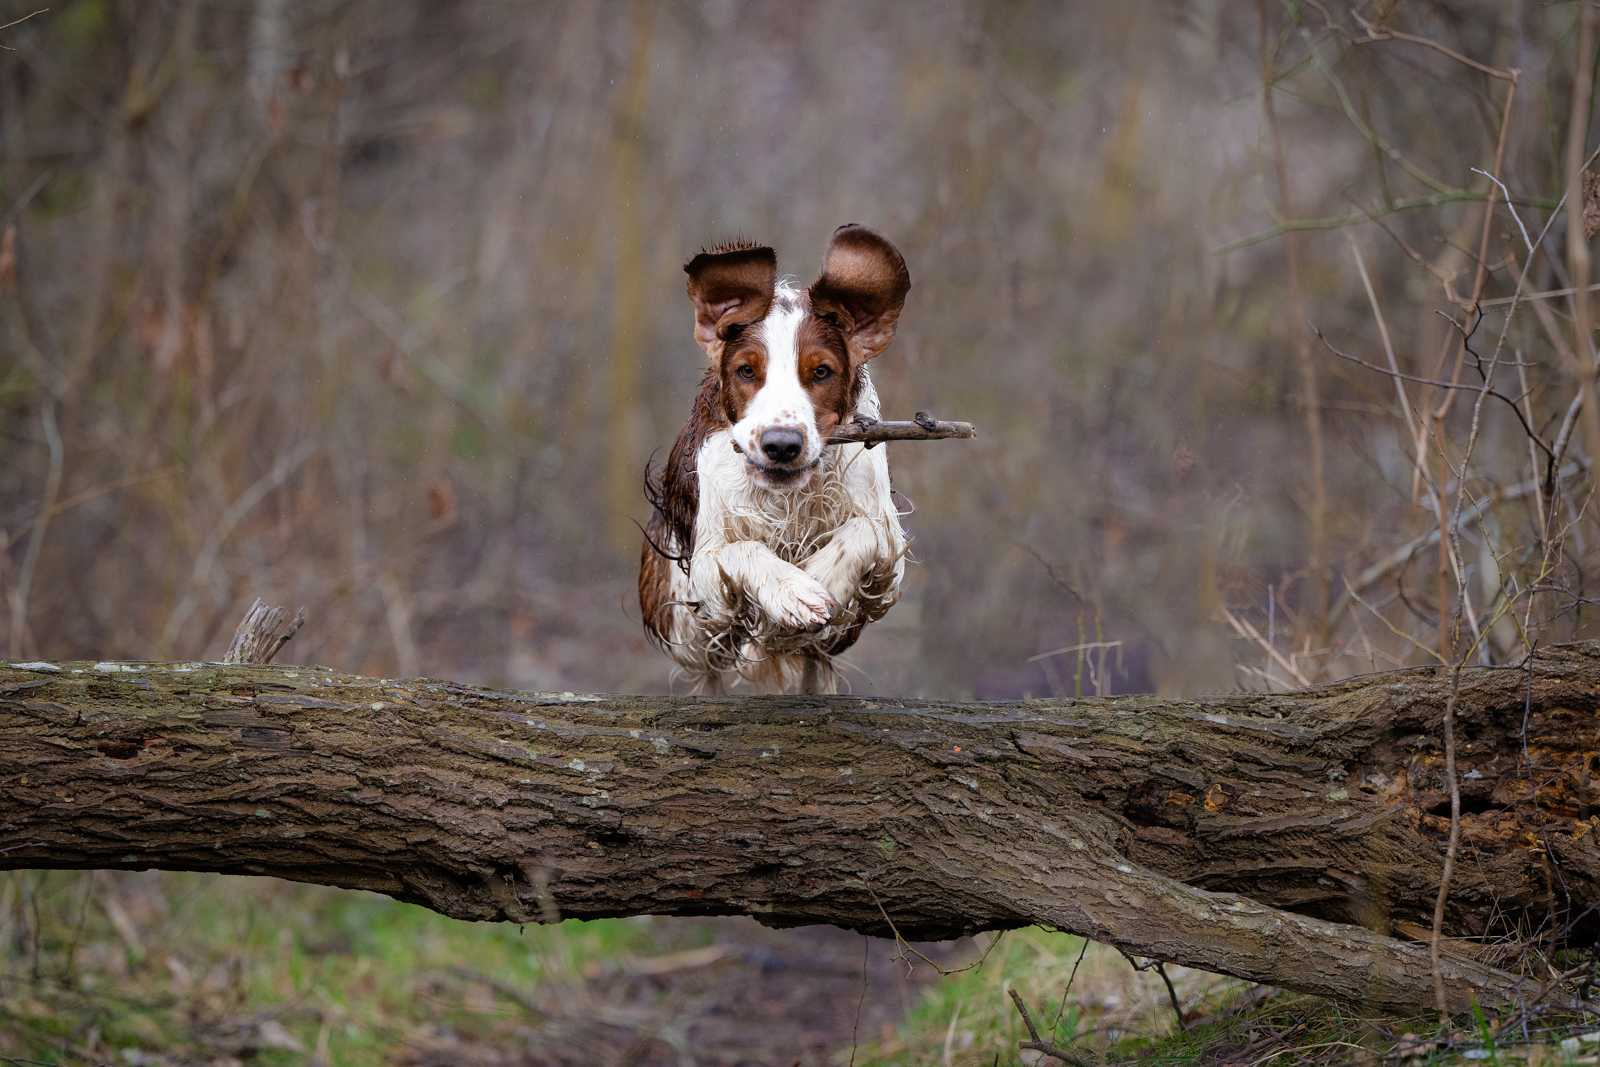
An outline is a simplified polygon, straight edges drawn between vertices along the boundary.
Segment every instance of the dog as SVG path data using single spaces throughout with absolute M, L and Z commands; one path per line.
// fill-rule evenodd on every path
M 908 545 L 892 495 L 886 450 L 857 443 L 829 444 L 829 436 L 843 423 L 878 419 L 881 410 L 866 365 L 890 346 L 911 281 L 903 258 L 893 244 L 870 228 L 850 223 L 834 231 L 818 278 L 805 290 L 778 276 L 774 249 L 740 239 L 703 250 L 685 264 L 696 340 L 710 360 L 689 419 L 677 436 L 663 468 L 646 476 L 646 495 L 654 506 L 641 552 L 639 598 L 645 629 L 698 692 L 721 693 L 737 679 L 765 691 L 837 692 L 841 681 L 832 659 L 855 643 L 864 626 L 882 617 L 899 598 Z

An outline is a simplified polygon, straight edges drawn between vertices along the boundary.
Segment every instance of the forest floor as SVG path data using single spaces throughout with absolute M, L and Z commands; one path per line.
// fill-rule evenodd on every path
M 1091 1061 L 1225 1065 L 1498 1062 L 1595 1064 L 1599 1045 L 1565 1029 L 1498 1034 L 1491 1020 L 1445 1044 L 1432 1042 L 1430 1020 L 1362 1019 L 1329 1004 L 1173 966 L 1171 995 L 1157 970 L 1139 971 L 1113 950 L 1058 933 L 1029 929 L 934 945 L 907 945 L 821 926 L 777 931 L 737 918 L 570 921 L 552 927 L 465 923 L 378 896 L 266 879 L 155 872 L 14 872 L 0 875 L 0 1063 L 166 1067 L 302 1064 L 498 1067 L 689 1064 L 855 1067 L 1055 1063 L 1017 1048 L 1029 1036 L 1008 994 L 1017 989 L 1047 1038 Z

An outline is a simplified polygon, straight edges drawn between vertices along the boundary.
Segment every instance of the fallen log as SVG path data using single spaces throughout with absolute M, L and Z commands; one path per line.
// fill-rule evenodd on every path
M 40 663 L 0 665 L 0 868 L 152 868 L 258 874 L 384 893 L 462 919 L 527 922 L 640 914 L 749 914 L 772 926 L 819 922 L 924 940 L 1038 923 L 1087 936 L 1133 953 L 1380 1008 L 1429 1008 L 1433 1001 L 1427 946 L 1389 935 L 1430 926 L 1450 817 L 1438 728 L 1449 685 L 1445 671 L 1415 668 L 1287 693 L 978 703 L 856 697 L 657 697 L 498 692 L 445 681 L 364 679 L 306 666 Z M 1452 1006 L 1535 994 L 1504 972 L 1448 949 L 1519 930 L 1574 928 L 1574 938 L 1593 940 L 1600 868 L 1600 815 L 1590 815 L 1590 774 L 1600 763 L 1600 644 L 1549 648 L 1524 668 L 1465 668 L 1457 711 L 1463 847 L 1446 912 L 1443 972 Z

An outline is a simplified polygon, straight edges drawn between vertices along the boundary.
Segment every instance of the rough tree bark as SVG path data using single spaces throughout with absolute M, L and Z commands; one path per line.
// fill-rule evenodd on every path
M 260 874 L 384 893 L 461 919 L 528 921 L 641 914 L 750 914 L 773 926 L 825 922 L 874 933 L 933 939 L 1028 924 L 1054 926 L 1144 955 L 1376 1007 L 1425 1009 L 1433 1001 L 1426 946 L 1389 937 L 1411 924 L 1430 926 L 1449 818 L 1438 730 L 1449 682 L 1444 672 L 1417 668 L 1284 694 L 967 703 L 846 697 L 720 698 L 500 693 L 444 681 L 357 678 L 314 667 L 68 663 L 0 665 L 0 867 L 164 869 Z M 1526 668 L 1466 668 L 1457 710 L 1464 849 L 1453 883 L 1445 932 L 1460 939 L 1575 927 L 1592 940 L 1600 860 L 1589 795 L 1590 770 L 1600 765 L 1600 645 L 1547 649 Z M 1444 957 L 1451 1003 L 1533 995 L 1509 976 L 1465 955 Z

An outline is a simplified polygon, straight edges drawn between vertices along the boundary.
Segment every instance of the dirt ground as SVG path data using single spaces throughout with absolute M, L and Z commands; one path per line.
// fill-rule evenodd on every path
M 848 1062 L 853 1043 L 888 1037 L 923 988 L 938 978 L 932 966 L 901 953 L 894 942 L 821 926 L 774 931 L 742 918 L 718 918 L 696 923 L 673 922 L 670 937 L 688 943 L 703 941 L 706 926 L 714 931 L 713 945 L 612 967 L 589 966 L 576 979 L 544 985 L 529 996 L 482 981 L 480 996 L 499 997 L 511 1010 L 485 1031 L 467 1034 L 436 1026 L 415 1032 L 395 1061 L 410 1067 L 555 1065 L 641 1067 L 711 1064 L 747 1067 L 809 1067 Z M 912 946 L 942 966 L 960 965 L 976 955 L 971 941 Z M 458 970 L 454 978 L 472 984 L 472 976 Z

